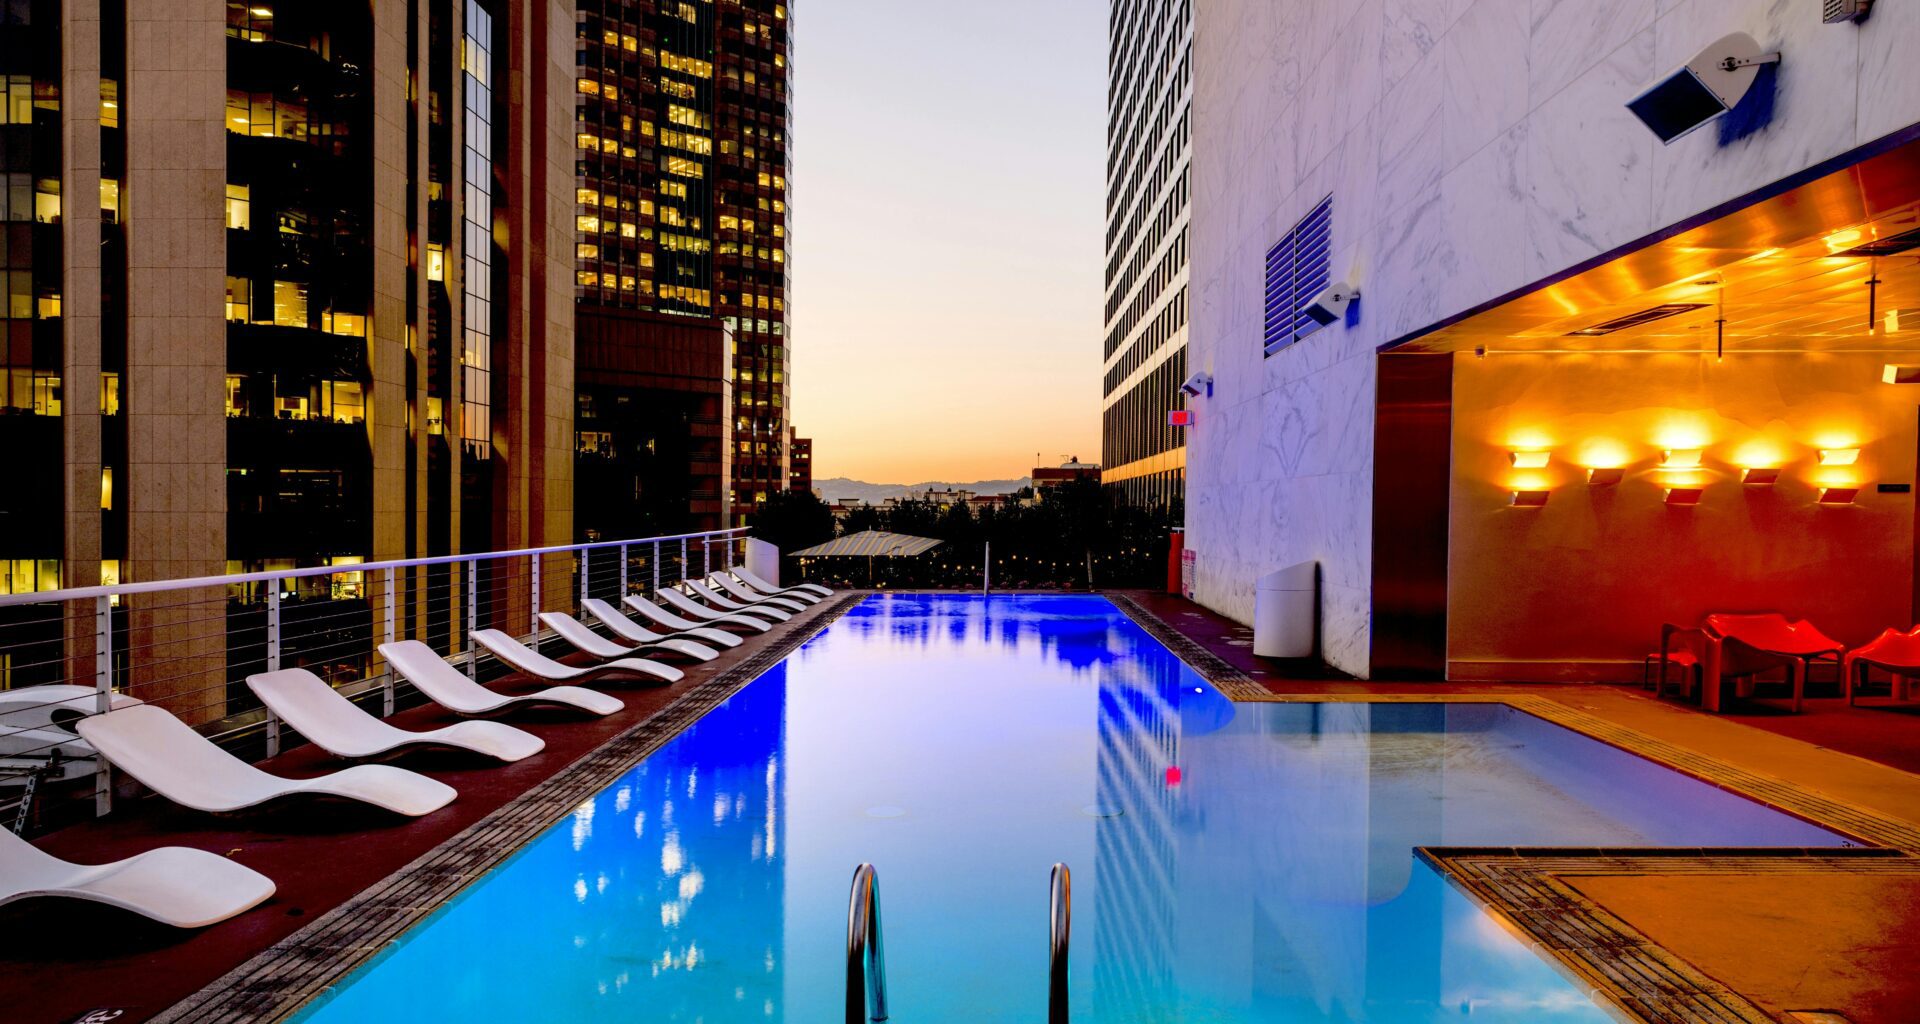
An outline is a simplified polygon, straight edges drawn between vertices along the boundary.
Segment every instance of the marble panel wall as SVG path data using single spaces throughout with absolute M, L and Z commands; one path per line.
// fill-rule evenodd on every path
M 1299 561 L 1316 560 L 1323 569 L 1322 648 L 1332 665 L 1363 676 L 1370 671 L 1372 436 L 1377 347 L 1920 121 L 1920 64 L 1902 43 L 1920 36 L 1920 4 L 1882 4 L 1864 25 L 1821 25 L 1816 4 L 1766 0 L 1212 0 L 1196 5 L 1190 365 L 1215 374 L 1215 397 L 1194 402 L 1198 424 L 1188 433 L 1187 546 L 1198 553 L 1197 598 L 1225 614 L 1249 622 L 1257 576 Z M 1724 147 L 1706 130 L 1664 147 L 1623 107 L 1628 97 L 1717 37 L 1738 29 L 1783 52 L 1774 122 L 1754 136 Z M 1333 196 L 1334 272 L 1363 289 L 1358 323 L 1330 328 L 1270 357 L 1261 356 L 1263 255 L 1314 203 Z

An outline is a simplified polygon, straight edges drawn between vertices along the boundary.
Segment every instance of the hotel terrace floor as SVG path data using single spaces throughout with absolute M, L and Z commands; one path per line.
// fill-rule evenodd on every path
M 1920 823 L 1920 716 L 1899 710 L 1845 709 L 1838 699 L 1814 698 L 1808 715 L 1790 717 L 1747 704 L 1738 715 L 1710 716 L 1627 687 L 1376 684 L 1326 678 L 1253 657 L 1247 630 L 1187 602 L 1144 591 L 1109 596 L 1235 700 L 1502 700 L 1868 841 L 1867 848 L 1844 852 L 1426 850 L 1421 854 L 1590 987 L 1647 1021 L 1911 1022 L 1920 1015 Z M 519 845 L 820 629 L 851 604 L 845 599 L 819 604 L 758 643 L 730 652 L 668 689 L 618 688 L 628 709 L 601 721 L 555 714 L 516 720 L 547 740 L 547 751 L 522 763 L 488 768 L 457 759 L 406 761 L 433 769 L 462 793 L 446 811 L 406 823 L 343 810 L 322 821 L 282 814 L 213 818 L 150 801 L 124 802 L 112 818 L 70 826 L 39 840 L 53 854 L 90 862 L 128 855 L 164 842 L 222 852 L 275 878 L 280 891 L 265 907 L 199 933 L 176 934 L 116 912 L 46 899 L 0 909 L 0 926 L 15 938 L 0 983 L 6 1020 L 60 1024 L 97 1009 L 124 1010 L 117 1022 L 271 1020 L 318 991 Z M 278 774 L 314 774 L 325 761 L 303 746 L 266 765 Z M 425 706 L 400 713 L 399 723 L 412 729 L 444 724 L 444 712 Z

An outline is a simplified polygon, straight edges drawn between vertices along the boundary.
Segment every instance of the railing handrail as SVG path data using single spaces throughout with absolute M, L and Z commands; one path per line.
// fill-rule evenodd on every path
M 249 573 L 148 581 L 0 595 L 0 607 L 39 604 L 194 589 L 202 589 L 241 584 L 347 573 L 463 563 L 484 560 L 520 557 L 746 534 L 747 526 L 702 532 L 499 551 L 492 551 L 281 570 L 266 570 Z
M 849 903 L 847 944 L 845 1018 L 847 1024 L 863 1024 L 888 1020 L 888 1013 L 879 905 L 877 874 L 871 863 L 861 863 L 855 869 Z
M 1069 1018 L 1068 1008 L 1069 982 L 1069 952 L 1071 929 L 1071 889 L 1070 870 L 1064 862 L 1056 862 L 1052 868 L 1050 883 L 1050 958 L 1048 1016 L 1049 1024 L 1066 1024 Z

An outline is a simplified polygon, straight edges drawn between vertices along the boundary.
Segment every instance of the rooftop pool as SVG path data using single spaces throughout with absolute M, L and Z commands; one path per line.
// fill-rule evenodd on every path
M 869 598 L 454 899 L 294 1018 L 304 1024 L 837 1020 L 843 1011 L 849 881 L 858 861 L 876 864 L 892 1019 L 916 1022 L 1030 1022 L 1046 1018 L 1049 867 L 1059 860 L 1073 868 L 1072 1020 L 1092 1022 L 1517 1022 L 1614 1020 L 1574 983 L 1413 856 L 1415 846 L 1841 846 L 1845 838 L 1501 704 L 1232 704 L 1102 597 L 888 595 Z

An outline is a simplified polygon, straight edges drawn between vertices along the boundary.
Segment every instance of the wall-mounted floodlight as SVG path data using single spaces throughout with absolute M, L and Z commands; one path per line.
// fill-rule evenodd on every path
M 1738 31 L 1715 41 L 1686 63 L 1632 99 L 1625 105 L 1667 145 L 1731 110 L 1753 85 L 1761 65 L 1780 62 L 1780 53 L 1763 53 L 1754 38 Z
M 1213 392 L 1213 377 L 1205 371 L 1196 371 L 1187 378 L 1182 384 L 1180 390 L 1191 397 L 1199 397 L 1203 395 L 1210 398 Z

